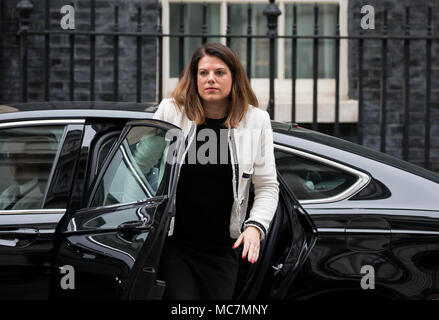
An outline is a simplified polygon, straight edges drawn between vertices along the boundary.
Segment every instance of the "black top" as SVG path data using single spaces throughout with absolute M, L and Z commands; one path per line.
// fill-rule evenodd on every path
M 192 242 L 203 245 L 230 245 L 234 242 L 230 237 L 229 227 L 230 221 L 230 214 L 233 202 L 232 167 L 228 148 L 227 131 L 222 124 L 226 118 L 214 119 L 207 118 L 204 124 L 197 126 L 196 134 L 186 155 L 185 161 L 181 168 L 177 189 L 176 210 L 176 217 L 174 231 L 174 238 Z

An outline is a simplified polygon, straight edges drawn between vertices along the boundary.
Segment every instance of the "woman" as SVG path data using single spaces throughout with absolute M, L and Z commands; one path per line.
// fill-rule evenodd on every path
M 257 108 L 258 102 L 239 60 L 232 50 L 220 43 L 207 43 L 194 52 L 171 98 L 162 100 L 154 117 L 174 124 L 182 128 L 188 143 L 184 158 L 185 162 L 181 165 L 176 197 L 176 213 L 172 236 L 168 238 L 164 248 L 159 269 L 159 278 L 166 282 L 165 299 L 231 299 L 239 265 L 238 247 L 242 247 L 242 258 L 254 263 L 258 260 L 260 243 L 265 236 L 277 207 L 278 195 L 278 185 L 274 160 L 272 131 L 268 113 Z M 255 193 L 254 203 L 246 220 L 246 216 L 250 181 L 254 183 Z

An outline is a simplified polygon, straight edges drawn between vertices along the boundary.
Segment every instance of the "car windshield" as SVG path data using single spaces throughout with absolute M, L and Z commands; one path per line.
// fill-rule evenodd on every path
M 314 131 L 297 127 L 296 125 L 279 123 L 273 122 L 272 125 L 274 131 L 286 134 L 307 140 L 319 143 L 368 158 L 403 170 L 413 174 L 417 175 L 434 182 L 439 183 L 439 174 L 416 165 L 399 159 L 390 155 L 376 151 L 354 143 Z

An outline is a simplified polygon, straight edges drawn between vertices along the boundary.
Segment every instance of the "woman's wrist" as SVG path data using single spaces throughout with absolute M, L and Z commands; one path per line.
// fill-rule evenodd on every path
M 248 225 L 246 228 L 246 229 L 251 228 L 257 230 L 259 237 L 259 239 L 262 239 L 263 233 L 261 229 L 254 225 Z
M 251 226 L 255 228 L 259 231 L 260 239 L 262 239 L 264 238 L 266 234 L 266 230 L 263 225 L 258 222 L 253 220 L 248 220 L 244 225 L 244 229 Z

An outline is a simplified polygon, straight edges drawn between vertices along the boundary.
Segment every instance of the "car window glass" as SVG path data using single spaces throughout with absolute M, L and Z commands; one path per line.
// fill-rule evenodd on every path
M 290 187 L 294 194 L 298 200 L 311 200 L 329 198 L 337 195 L 346 190 L 356 182 L 358 177 L 352 174 L 324 163 L 294 154 L 285 152 L 277 149 L 275 153 L 277 168 Z
M 159 195 L 159 191 L 166 166 L 167 153 L 170 142 L 166 139 L 166 130 L 142 126 L 133 127 L 119 147 L 97 188 L 90 205 L 92 207 L 96 207 L 127 203 L 147 199 Z
M 279 122 L 274 122 L 272 123 L 274 131 L 281 132 L 307 141 L 311 141 L 361 156 L 406 171 L 412 174 L 417 175 L 434 182 L 439 183 L 439 173 L 428 170 L 418 165 L 397 158 L 388 154 L 377 151 L 349 141 L 328 135 L 315 131 L 295 127 L 290 124 L 283 124 Z
M 64 129 L 64 126 L 39 126 L 35 127 L 30 127 L 12 128 L 0 130 L 0 210 L 14 210 L 41 209 L 43 204 L 44 195 L 50 174 Z
M 98 152 L 97 162 L 96 167 L 96 172 L 94 173 L 97 173 L 101 168 L 104 161 L 114 143 L 116 143 L 117 139 L 117 137 L 113 137 L 103 143 Z

